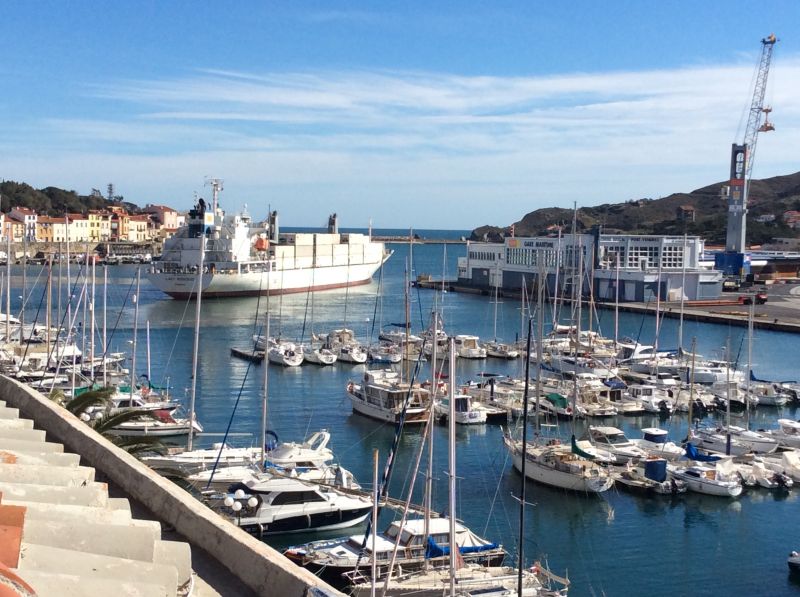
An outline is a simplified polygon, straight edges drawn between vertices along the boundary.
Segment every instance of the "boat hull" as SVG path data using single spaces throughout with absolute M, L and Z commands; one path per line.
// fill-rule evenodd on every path
M 371 282 L 373 275 L 385 260 L 379 260 L 375 262 L 355 265 L 331 266 L 285 270 L 274 270 L 270 272 L 255 271 L 236 273 L 214 273 L 210 272 L 202 274 L 202 289 L 203 297 L 220 298 L 274 295 L 334 289 L 367 284 Z M 149 281 L 163 292 L 176 299 L 194 299 L 197 282 L 197 272 L 162 272 L 154 268 L 148 274 Z
M 364 522 L 371 512 L 371 505 L 363 508 L 348 510 L 332 510 L 328 509 L 314 513 L 305 513 L 274 520 L 269 523 L 261 523 L 255 518 L 243 518 L 236 523 L 244 530 L 257 536 L 265 535 L 295 533 L 311 531 L 323 531 L 347 528 Z

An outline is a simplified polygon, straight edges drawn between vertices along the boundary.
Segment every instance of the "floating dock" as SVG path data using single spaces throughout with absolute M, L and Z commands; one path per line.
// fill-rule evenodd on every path
M 264 360 L 265 356 L 265 352 L 251 349 L 244 350 L 236 348 L 231 348 L 230 351 L 232 356 L 245 360 L 256 363 L 260 363 Z

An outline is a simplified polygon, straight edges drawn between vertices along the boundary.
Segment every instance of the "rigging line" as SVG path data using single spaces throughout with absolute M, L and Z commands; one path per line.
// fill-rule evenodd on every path
M 167 358 L 166 364 L 162 370 L 162 376 L 161 385 L 165 385 L 164 382 L 165 379 L 164 374 L 170 370 L 170 365 L 177 343 L 179 336 L 184 324 L 190 303 L 187 298 L 184 304 L 184 308 L 181 319 L 177 328 L 173 342 Z M 110 345 L 110 340 L 108 344 Z
M 104 360 L 109 352 L 112 340 L 117 329 L 123 313 L 128 301 L 135 286 L 135 278 L 132 278 L 127 292 L 117 314 L 117 318 L 112 328 L 106 344 L 105 351 L 102 356 Z
M 37 308 L 36 314 L 32 323 L 31 324 L 31 334 L 29 337 L 30 340 L 34 334 L 38 320 L 40 314 L 42 309 L 42 304 L 44 301 L 46 293 L 44 291 L 40 298 L 39 304 Z M 24 362 L 28 352 L 30 346 L 30 342 L 26 342 L 25 350 L 22 356 L 22 361 Z M 20 327 L 20 334 L 24 339 L 24 330 Z M 34 285 L 31 291 L 35 288 L 37 282 L 34 282 Z M 37 279 L 38 280 L 40 276 L 38 276 Z
M 69 295 L 69 299 L 63 313 L 58 330 L 58 334 L 59 336 L 64 325 L 64 322 L 67 316 L 68 308 L 71 304 L 75 289 L 77 288 L 77 282 L 83 269 L 82 265 L 77 275 L 75 284 L 71 290 L 68 287 Z M 48 351 L 48 364 L 58 346 L 58 342 L 54 342 Z M 67 342 L 71 331 L 71 322 L 70 324 L 70 329 L 67 333 Z M 56 373 L 57 375 L 60 367 L 57 364 Z M 23 334 L 22 329 L 19 333 Z
M 252 361 L 248 361 L 242 381 L 227 424 L 225 432 L 210 475 L 207 483 L 205 489 L 209 489 L 219 464 L 224 446 L 227 442 L 235 415 L 242 396 L 243 394 L 248 375 L 253 365 Z M 259 331 L 259 336 L 264 328 L 262 326 Z M 262 444 L 264 441 L 264 437 L 259 439 Z M 269 366 L 266 362 L 263 366 Z

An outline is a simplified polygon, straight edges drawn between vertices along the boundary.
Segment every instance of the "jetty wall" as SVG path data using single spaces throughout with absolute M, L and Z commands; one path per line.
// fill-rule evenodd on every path
M 259 595 L 279 595 L 289 597 L 302 597 L 308 595 L 340 596 L 341 594 L 305 569 L 298 567 L 278 552 L 219 516 L 189 494 L 95 432 L 76 417 L 38 392 L 11 378 L 0 376 L 0 396 L 6 403 L 34 421 L 36 427 L 45 431 L 49 439 L 56 440 L 73 452 L 79 454 L 86 463 L 102 473 L 129 496 L 148 508 L 160 520 L 171 525 L 192 545 L 204 550 Z

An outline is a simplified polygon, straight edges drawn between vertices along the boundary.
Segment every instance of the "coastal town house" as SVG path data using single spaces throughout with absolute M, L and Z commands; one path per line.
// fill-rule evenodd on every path
M 67 238 L 67 226 L 65 218 L 57 218 L 46 216 L 39 216 L 37 220 L 37 238 L 38 242 L 54 243 L 66 242 Z
M 72 243 L 84 243 L 90 241 L 89 230 L 89 218 L 81 214 L 77 213 L 68 215 L 68 240 Z
M 151 238 L 151 223 L 150 216 L 145 214 L 141 215 L 128 215 L 127 237 L 126 239 L 130 242 L 148 242 Z
M 6 214 L 3 220 L 3 241 L 20 242 L 24 241 L 24 223 L 18 220 L 11 218 Z
M 19 221 L 23 224 L 23 239 L 29 241 L 36 241 L 36 224 L 38 216 L 36 212 L 29 208 L 19 206 L 17 207 L 13 207 L 8 215 L 12 219 Z
M 95 242 L 102 242 L 110 240 L 111 236 L 111 224 L 114 213 L 104 210 L 90 210 L 87 215 L 88 225 L 89 240 Z

